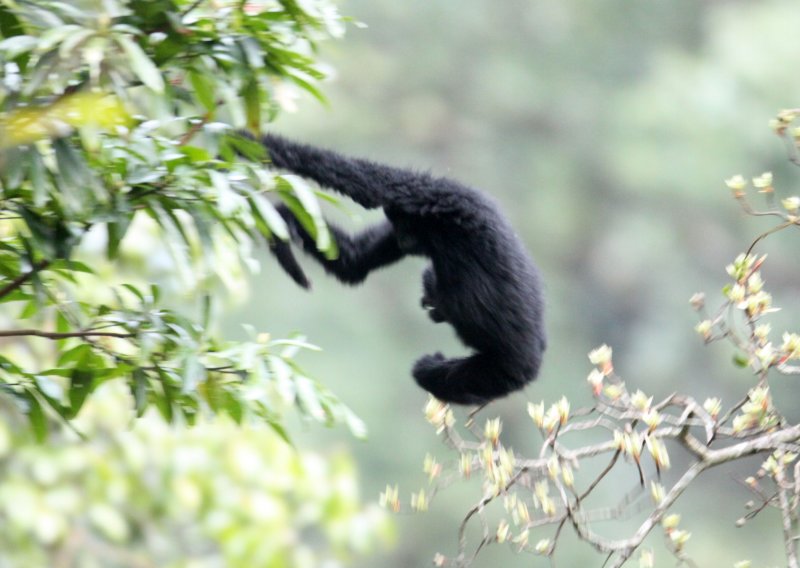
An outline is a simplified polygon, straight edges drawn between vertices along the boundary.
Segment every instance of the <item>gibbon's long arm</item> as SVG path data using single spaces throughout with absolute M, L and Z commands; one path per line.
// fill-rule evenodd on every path
M 492 200 L 473 189 L 451 180 L 361 160 L 268 134 L 261 139 L 274 165 L 313 180 L 323 186 L 343 194 L 367 208 L 383 208 L 388 220 L 352 237 L 334 225 L 331 229 L 339 247 L 339 258 L 330 260 L 317 250 L 313 239 L 284 208 L 282 213 L 306 252 L 320 262 L 328 273 L 351 285 L 362 281 L 372 270 L 391 264 L 407 254 L 427 256 L 431 263 L 424 273 L 422 304 L 434 322 L 448 322 L 464 344 L 475 351 L 470 357 L 447 358 L 438 352 L 418 359 L 412 373 L 418 384 L 441 400 L 461 404 L 482 404 L 522 388 L 537 376 L 546 345 L 543 317 L 544 304 L 539 273 L 513 229 Z M 290 251 L 281 251 L 283 267 L 288 271 L 299 268 Z
M 312 180 L 321 186 L 331 189 L 350 198 L 363 207 L 370 209 L 384 207 L 413 215 L 442 219 L 453 218 L 454 214 L 463 222 L 475 222 L 471 211 L 464 205 L 473 201 L 483 202 L 482 196 L 454 181 L 444 178 L 435 178 L 429 174 L 390 166 L 364 159 L 347 157 L 333 151 L 295 142 L 274 134 L 267 134 L 261 137 L 262 145 L 267 149 L 273 165 Z
M 404 256 L 398 245 L 392 226 L 386 221 L 368 228 L 354 235 L 350 235 L 332 223 L 327 223 L 328 228 L 338 246 L 339 252 L 338 257 L 329 260 L 317 247 L 315 240 L 302 227 L 286 206 L 282 205 L 276 208 L 288 224 L 296 240 L 300 241 L 305 252 L 317 260 L 327 272 L 342 282 L 351 285 L 361 283 L 371 271 L 396 262 Z M 287 272 L 298 264 L 290 251 L 287 259 L 282 258 L 276 254 L 280 263 Z M 290 271 L 290 276 L 297 280 Z
M 266 134 L 260 140 L 268 151 L 270 160 L 274 166 L 291 171 L 299 175 L 313 180 L 320 185 L 337 191 L 346 195 L 365 208 L 378 208 L 387 204 L 387 192 L 392 191 L 388 184 L 395 184 L 408 177 L 406 173 L 394 168 L 373 163 L 366 160 L 346 158 L 333 152 L 294 142 L 273 134 Z

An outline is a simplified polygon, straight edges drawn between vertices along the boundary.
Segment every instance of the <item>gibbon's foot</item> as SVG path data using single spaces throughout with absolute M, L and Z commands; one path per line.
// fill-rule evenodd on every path
M 447 359 L 442 353 L 438 352 L 434 354 L 424 356 L 415 363 L 412 373 L 418 385 L 442 402 L 466 405 L 481 405 L 489 402 L 491 398 L 465 390 L 469 386 L 462 382 L 458 370 L 463 363 L 464 359 Z

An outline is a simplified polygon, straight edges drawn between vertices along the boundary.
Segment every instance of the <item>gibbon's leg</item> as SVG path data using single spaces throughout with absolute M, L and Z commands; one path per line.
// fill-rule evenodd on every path
M 421 300 L 422 307 L 427 311 L 428 315 L 433 322 L 438 323 L 446 321 L 446 317 L 442 312 L 439 302 L 439 293 L 437 288 L 435 275 L 432 266 L 428 266 L 423 273 L 423 296 Z
M 519 388 L 527 381 L 524 377 L 514 377 L 501 367 L 500 360 L 485 353 L 478 353 L 466 358 L 447 359 L 440 352 L 433 355 L 426 355 L 417 361 L 413 370 L 413 375 L 418 384 L 438 399 L 445 402 L 468 405 L 480 405 L 505 395 Z
M 328 223 L 328 228 L 338 246 L 339 254 L 336 259 L 329 259 L 318 249 L 314 240 L 299 224 L 296 219 L 285 206 L 278 206 L 278 210 L 286 221 L 295 237 L 300 240 L 305 252 L 317 260 L 328 273 L 347 284 L 357 284 L 362 282 L 371 271 L 391 264 L 401 259 L 404 255 L 397 242 L 392 225 L 387 220 L 352 236 L 333 224 Z

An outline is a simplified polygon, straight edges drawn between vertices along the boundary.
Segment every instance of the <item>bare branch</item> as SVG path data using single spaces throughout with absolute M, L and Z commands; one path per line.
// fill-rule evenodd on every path
M 71 338 L 107 337 L 126 338 L 135 337 L 135 334 L 124 332 L 110 332 L 91 330 L 86 330 L 71 332 L 50 332 L 33 329 L 20 329 L 18 330 L 0 330 L 0 337 L 15 337 L 30 336 L 39 337 L 56 340 Z

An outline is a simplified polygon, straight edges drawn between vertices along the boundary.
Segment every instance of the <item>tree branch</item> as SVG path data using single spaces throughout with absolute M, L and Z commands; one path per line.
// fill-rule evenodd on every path
M 40 337 L 53 340 L 58 340 L 77 337 L 87 338 L 88 337 L 108 337 L 127 338 L 134 337 L 136 334 L 125 332 L 104 332 L 100 331 L 86 330 L 71 332 L 50 332 L 33 329 L 21 329 L 17 330 L 0 330 L 0 337 L 16 337 L 29 336 Z
M 37 263 L 35 263 L 32 269 L 28 272 L 22 274 L 13 280 L 0 290 L 0 298 L 2 298 L 19 288 L 33 276 L 38 272 L 45 269 L 50 265 L 51 261 L 47 260 L 42 260 Z

